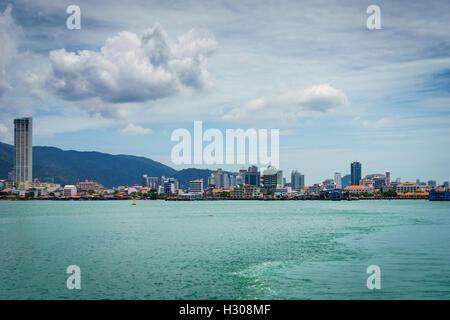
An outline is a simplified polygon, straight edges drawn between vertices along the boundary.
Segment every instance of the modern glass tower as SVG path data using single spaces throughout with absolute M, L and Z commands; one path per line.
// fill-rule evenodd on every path
M 359 185 L 361 178 L 361 169 L 362 167 L 360 162 L 352 162 L 351 165 L 351 185 Z
M 25 118 L 14 119 L 14 163 L 15 181 L 17 182 L 32 181 L 32 118 L 31 117 Z
M 303 188 L 304 186 L 304 175 L 299 172 L 300 171 L 294 170 L 293 170 L 291 174 L 291 186 L 293 190 Z

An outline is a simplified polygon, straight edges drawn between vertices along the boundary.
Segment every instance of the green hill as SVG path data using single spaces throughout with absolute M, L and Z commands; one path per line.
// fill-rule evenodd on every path
M 159 177 L 163 176 L 170 177 L 175 177 L 179 182 L 180 186 L 189 187 L 189 181 L 202 178 L 204 182 L 204 186 L 207 186 L 207 179 L 213 170 L 191 168 L 178 171 L 168 166 L 148 158 L 128 155 L 114 155 L 98 152 L 83 152 L 71 150 L 66 151 L 55 147 L 35 146 L 33 149 L 33 177 L 43 181 L 53 181 L 62 185 L 75 183 L 86 179 L 98 181 L 104 185 L 110 187 L 122 185 L 142 184 L 142 175 L 146 174 L 150 177 Z M 0 179 L 6 179 L 8 173 L 13 167 L 13 146 L 0 142 Z
M 163 164 L 144 157 L 140 157 L 125 155 L 114 155 L 97 152 L 82 152 L 70 150 L 66 151 L 53 147 L 45 147 L 37 146 L 33 148 L 33 177 L 45 181 L 51 181 L 62 184 L 71 184 L 86 179 L 99 181 L 106 186 L 110 186 L 141 184 L 143 174 L 147 174 L 150 176 L 173 176 L 177 171 Z M 13 146 L 4 143 L 0 143 L 0 178 L 6 178 L 8 173 L 13 167 Z

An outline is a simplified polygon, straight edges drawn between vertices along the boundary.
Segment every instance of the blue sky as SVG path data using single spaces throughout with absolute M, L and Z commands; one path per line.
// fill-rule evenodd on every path
M 193 120 L 202 120 L 205 128 L 244 128 L 280 128 L 280 166 L 287 176 L 293 168 L 305 173 L 307 185 L 329 178 L 337 171 L 347 175 L 351 161 L 358 160 L 363 163 L 363 174 L 391 171 L 392 177 L 412 181 L 419 179 L 450 180 L 450 152 L 448 146 L 450 130 L 450 3 L 446 1 L 293 1 L 81 1 L 0 1 L 0 108 L 0 141 L 12 143 L 12 118 L 33 115 L 34 123 L 34 145 L 49 145 L 65 149 L 88 150 L 146 156 L 171 166 L 170 152 L 175 143 L 170 141 L 171 132 L 177 128 L 193 129 Z M 81 30 L 66 29 L 66 7 L 76 3 L 81 9 Z M 373 3 L 381 8 L 381 30 L 366 29 L 366 8 Z

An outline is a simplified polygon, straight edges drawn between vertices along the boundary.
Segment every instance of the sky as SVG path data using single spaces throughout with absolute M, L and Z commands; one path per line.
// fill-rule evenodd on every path
M 174 129 L 183 128 L 193 132 L 194 120 L 202 120 L 204 129 L 215 128 L 224 133 L 226 129 L 280 129 L 279 151 L 280 167 L 289 180 L 291 170 L 296 169 L 304 174 L 308 185 L 333 177 L 334 173 L 349 174 L 351 161 L 361 161 L 363 174 L 390 172 L 393 179 L 401 177 L 402 181 L 450 180 L 450 121 L 450 3 L 446 1 L 357 0 L 271 1 L 252 0 L 230 1 L 191 0 L 139 1 L 0 1 L 0 142 L 12 143 L 14 117 L 33 116 L 33 144 L 58 147 L 67 150 L 94 151 L 145 156 L 178 169 L 194 165 L 173 165 L 170 152 L 176 143 L 170 140 Z M 81 29 L 69 30 L 66 25 L 68 5 L 77 4 L 81 12 Z M 370 15 L 366 11 L 371 4 L 380 7 L 381 29 L 369 30 L 366 22 Z M 236 170 L 248 165 L 195 165 L 200 168 Z

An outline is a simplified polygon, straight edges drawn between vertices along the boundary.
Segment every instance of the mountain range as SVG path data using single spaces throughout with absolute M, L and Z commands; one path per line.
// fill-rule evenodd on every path
M 197 169 L 193 168 L 180 170 L 178 171 L 161 163 L 148 158 L 128 155 L 115 155 L 98 152 L 83 152 L 71 150 L 62 150 L 56 147 L 38 146 L 33 146 L 33 178 L 37 178 L 41 181 L 54 182 L 62 185 L 71 184 L 87 179 L 99 182 L 105 186 L 110 187 L 122 185 L 142 184 L 142 175 L 146 174 L 150 177 L 159 177 L 163 176 L 176 178 L 179 182 L 180 186 L 188 187 L 191 180 L 203 178 L 206 187 L 208 177 L 213 171 L 206 169 Z M 13 158 L 14 146 L 0 142 L 0 179 L 6 179 L 13 166 Z

